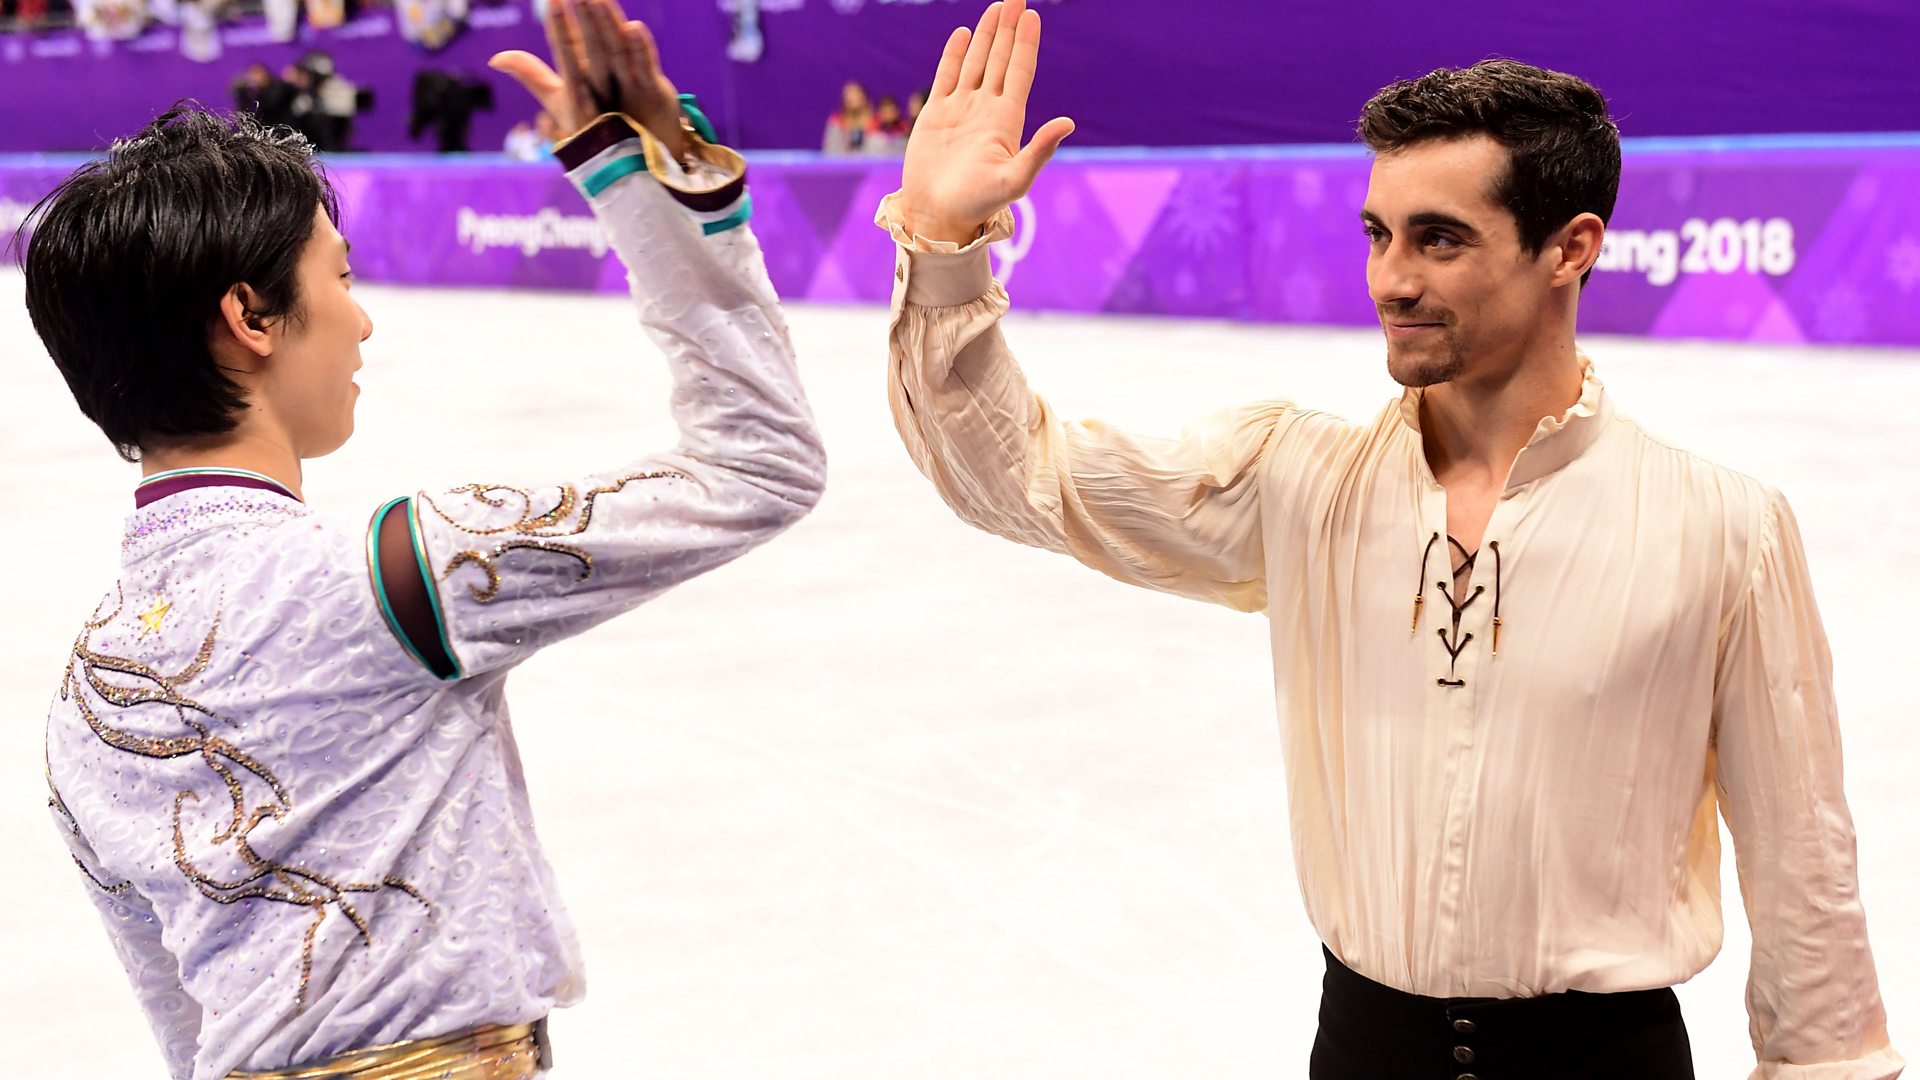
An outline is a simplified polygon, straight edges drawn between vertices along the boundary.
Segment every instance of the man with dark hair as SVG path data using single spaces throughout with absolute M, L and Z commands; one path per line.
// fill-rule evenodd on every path
M 83 411 L 143 471 L 116 581 L 74 642 L 49 719 L 46 762 L 52 810 L 176 1077 L 523 1077 L 545 1070 L 544 1017 L 583 994 L 578 944 L 537 839 L 502 691 L 509 670 L 543 646 L 582 631 L 761 544 L 804 516 L 820 495 L 825 465 L 781 313 L 747 222 L 744 162 L 691 125 L 642 25 L 626 21 L 612 0 L 550 5 L 558 75 L 525 52 L 495 58 L 573 133 L 555 152 L 598 216 L 629 273 L 642 324 L 668 359 L 680 445 L 595 476 L 527 486 L 487 483 L 398 497 L 369 512 L 317 515 L 303 502 L 301 461 L 333 451 L 352 433 L 359 351 L 373 324 L 355 300 L 333 192 L 300 137 L 192 109 L 176 109 L 71 177 L 37 209 L 24 263 L 30 316 Z
M 999 328 L 1008 294 L 992 277 L 986 245 L 1011 235 L 1009 212 L 1073 125 L 1055 118 L 1020 145 L 1040 37 L 1039 15 L 1010 0 L 951 37 L 907 149 L 902 185 L 877 214 L 897 243 L 889 376 L 893 416 L 912 458 L 964 520 L 1012 540 L 1069 554 L 1121 581 L 1269 615 L 1297 865 L 1307 912 L 1326 945 L 1323 1003 L 1309 1074 L 1317 1080 L 1690 1078 L 1690 1047 L 1671 986 L 1703 970 L 1721 944 L 1717 807 L 1733 833 L 1754 943 L 1748 1000 L 1760 1078 L 1879 1080 L 1897 1075 L 1859 899 L 1827 652 L 1793 515 L 1777 491 L 1655 441 L 1619 413 L 1574 341 L 1580 287 L 1598 256 L 1620 177 L 1620 144 L 1601 95 L 1577 78 L 1500 60 L 1392 85 L 1367 104 L 1359 126 L 1375 156 L 1360 223 L 1369 249 L 1367 276 L 1402 397 L 1363 426 L 1272 400 L 1228 411 L 1171 440 L 1063 420 L 1029 390 Z

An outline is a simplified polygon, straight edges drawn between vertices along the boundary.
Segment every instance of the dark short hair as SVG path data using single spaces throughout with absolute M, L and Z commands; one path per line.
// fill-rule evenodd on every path
M 1359 136 L 1372 151 L 1381 153 L 1432 140 L 1488 135 L 1509 150 L 1509 169 L 1494 181 L 1493 198 L 1513 213 L 1524 250 L 1538 255 L 1550 235 L 1580 214 L 1590 212 L 1608 222 L 1617 198 L 1621 168 L 1619 133 L 1600 91 L 1577 77 L 1505 59 L 1493 59 L 1462 69 L 1441 68 L 1417 79 L 1398 81 L 1381 90 L 1365 104 L 1358 122 Z
M 78 169 L 33 208 L 23 225 L 26 304 L 33 324 L 85 415 L 100 427 L 125 460 L 134 461 L 153 440 L 217 435 L 233 430 L 246 403 L 242 389 L 219 368 L 208 344 L 221 299 L 236 283 L 250 286 L 261 319 L 302 320 L 296 272 L 319 206 L 337 223 L 338 201 L 307 140 L 285 128 L 266 128 L 248 115 L 214 114 L 193 103 L 181 103 L 132 137 L 114 142 L 105 156 Z

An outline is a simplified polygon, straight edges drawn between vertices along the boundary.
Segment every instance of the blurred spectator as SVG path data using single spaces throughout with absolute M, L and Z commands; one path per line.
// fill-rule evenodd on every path
M 71 20 L 71 5 L 69 0 L 11 0 L 9 13 L 13 20 L 12 28 L 23 30 L 35 29 L 53 20 L 49 16 L 61 16 L 66 22 Z
M 298 131 L 317 146 L 320 136 L 317 121 L 314 89 L 317 81 L 312 71 L 303 65 L 296 63 L 283 68 L 280 77 L 284 90 L 284 124 Z
M 125 40 L 138 36 L 147 23 L 147 12 L 144 0 L 73 0 L 75 22 L 92 38 L 99 40 Z
M 875 129 L 875 119 L 866 90 L 859 82 L 850 80 L 843 86 L 841 107 L 830 116 L 823 138 L 822 151 L 828 154 L 849 154 L 863 152 L 868 139 Z
M 463 29 L 469 13 L 469 0 L 399 0 L 395 5 L 400 34 L 407 40 L 428 50 L 437 50 L 444 47 Z
M 415 74 L 412 89 L 412 110 L 408 127 L 409 139 L 417 141 L 429 128 L 435 132 L 437 151 L 443 153 L 467 152 L 472 112 L 490 111 L 495 107 L 490 83 L 469 79 L 456 72 L 423 69 Z
M 256 62 L 247 67 L 231 86 L 235 109 L 254 114 L 262 123 L 274 126 L 294 127 L 293 102 L 294 88 L 282 79 L 276 78 L 264 64 Z
M 558 123 L 550 113 L 541 111 L 531 124 L 523 121 L 515 124 L 506 137 L 504 149 L 508 156 L 516 160 L 529 161 L 547 160 L 553 156 L 553 147 L 561 135 Z
M 370 96 L 337 72 L 333 58 L 327 52 L 315 51 L 304 56 L 301 63 L 313 76 L 313 125 L 319 136 L 314 140 L 317 149 L 323 151 L 344 151 L 350 147 L 354 121 L 359 112 L 370 106 Z
M 262 5 L 270 37 L 276 42 L 291 42 L 296 38 L 301 11 L 299 0 L 262 0 Z
M 910 128 L 910 124 L 902 113 L 897 99 L 891 93 L 879 97 L 875 110 L 873 133 L 866 147 L 866 152 L 881 155 L 903 152 Z
M 907 128 L 910 133 L 930 95 L 930 88 L 923 87 L 914 91 L 909 97 L 907 106 L 906 117 Z
M 347 7 L 346 0 L 306 0 L 305 9 L 307 23 L 315 28 L 324 29 L 336 28 L 344 23 L 347 17 Z

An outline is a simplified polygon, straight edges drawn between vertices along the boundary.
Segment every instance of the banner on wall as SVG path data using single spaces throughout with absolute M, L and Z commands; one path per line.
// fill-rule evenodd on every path
M 1581 305 L 1582 331 L 1726 341 L 1920 346 L 1920 137 L 1905 145 L 1630 152 L 1608 241 Z M 1015 209 L 1018 232 L 993 250 L 995 270 L 1019 308 L 1362 326 L 1376 323 L 1364 286 L 1366 246 L 1358 219 L 1369 171 L 1366 156 L 1339 148 L 1303 151 L 1061 156 Z M 329 170 L 341 192 L 358 272 L 365 280 L 405 284 L 625 291 L 625 275 L 584 203 L 555 167 L 489 161 L 354 163 L 346 159 Z M 787 300 L 885 304 L 893 284 L 890 239 L 872 224 L 874 207 L 899 181 L 898 161 L 782 158 L 753 163 L 754 224 L 775 286 Z M 42 169 L 0 169 L 0 227 L 6 227 L 62 174 Z

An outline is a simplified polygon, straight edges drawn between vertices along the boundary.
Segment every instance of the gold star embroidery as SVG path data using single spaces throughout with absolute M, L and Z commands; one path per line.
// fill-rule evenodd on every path
M 156 598 L 153 607 L 137 617 L 145 626 L 140 636 L 142 640 L 150 633 L 160 632 L 162 621 L 170 609 L 171 604 L 160 598 Z

